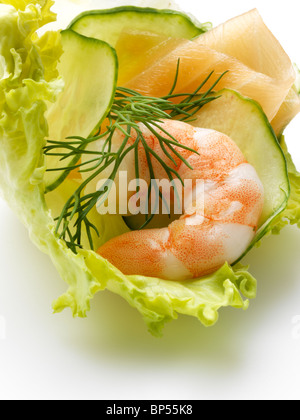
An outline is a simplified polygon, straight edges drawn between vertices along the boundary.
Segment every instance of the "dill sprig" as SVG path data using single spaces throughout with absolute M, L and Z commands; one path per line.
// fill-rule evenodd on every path
M 89 213 L 96 206 L 101 206 L 106 200 L 110 190 L 109 183 L 115 179 L 121 164 L 126 156 L 133 151 L 135 158 L 135 171 L 136 179 L 139 180 L 139 146 L 143 147 L 147 161 L 150 178 L 148 193 L 148 199 L 150 199 L 153 188 L 157 204 L 165 199 L 155 182 L 155 173 L 152 162 L 154 158 L 163 168 L 169 180 L 179 179 L 183 185 L 183 181 L 172 165 L 177 166 L 173 156 L 175 156 L 191 169 L 193 168 L 173 146 L 196 153 L 196 151 L 185 146 L 164 129 L 161 123 L 163 119 L 175 119 L 187 122 L 193 121 L 196 113 L 206 104 L 219 97 L 211 94 L 226 71 L 203 93 L 199 93 L 212 76 L 212 71 L 193 93 L 174 94 L 177 83 L 179 71 L 179 60 L 178 62 L 174 82 L 168 95 L 159 98 L 155 97 L 145 96 L 131 89 L 119 86 L 116 90 L 114 102 L 106 118 L 108 122 L 106 129 L 102 132 L 100 128 L 96 135 L 86 138 L 78 136 L 70 137 L 63 141 L 49 140 L 44 151 L 46 155 L 59 157 L 61 162 L 71 158 L 77 162 L 71 166 L 47 169 L 47 171 L 63 171 L 66 176 L 72 171 L 76 169 L 80 172 L 88 172 L 89 176 L 85 179 L 66 202 L 57 221 L 56 234 L 63 239 L 71 250 L 76 253 L 77 248 L 82 246 L 82 240 L 84 229 L 88 239 L 90 248 L 94 250 L 93 231 L 99 236 L 99 232 L 96 226 L 89 220 Z M 147 143 L 140 128 L 139 123 L 141 123 L 150 130 L 157 139 L 162 150 L 170 162 L 169 166 Z M 99 191 L 86 194 L 85 190 L 87 185 L 111 165 L 112 169 L 109 178 Z M 113 135 L 117 129 L 124 134 L 124 140 L 116 153 L 112 151 Z M 102 150 L 94 151 L 86 147 L 100 139 L 104 140 Z M 155 212 L 151 211 L 145 215 L 145 222 L 139 229 L 146 227 L 154 217 Z M 131 138 L 135 138 L 133 144 L 128 143 Z M 139 192 L 140 185 L 136 185 L 136 192 Z M 84 155 L 84 160 L 79 162 Z

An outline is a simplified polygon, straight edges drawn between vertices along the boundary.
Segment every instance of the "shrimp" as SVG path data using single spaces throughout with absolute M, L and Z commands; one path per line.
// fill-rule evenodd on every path
M 158 132 L 163 136 L 166 131 L 180 143 L 197 152 L 185 150 L 177 146 L 180 153 L 192 167 L 192 169 L 179 159 L 174 166 L 182 179 L 203 180 L 204 188 L 195 190 L 197 185 L 193 184 L 194 194 L 204 194 L 204 206 L 193 207 L 183 206 L 183 215 L 164 228 L 133 231 L 121 235 L 110 240 L 96 251 L 126 275 L 140 275 L 176 281 L 190 280 L 210 274 L 223 266 L 225 262 L 232 264 L 246 251 L 255 235 L 264 204 L 264 191 L 263 186 L 253 166 L 249 164 L 236 144 L 225 134 L 212 130 L 194 127 L 184 122 L 164 119 Z M 145 127 L 141 125 L 144 137 L 153 150 L 165 161 L 169 158 L 163 153 L 156 137 Z M 141 153 L 141 167 L 148 164 Z M 157 174 L 163 169 L 156 167 Z

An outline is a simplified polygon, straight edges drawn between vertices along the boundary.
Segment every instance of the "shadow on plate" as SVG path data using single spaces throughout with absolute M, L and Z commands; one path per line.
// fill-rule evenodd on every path
M 77 320 L 80 324 L 81 338 L 75 333 L 73 339 L 80 348 L 97 358 L 105 356 L 111 358 L 133 360 L 142 362 L 150 359 L 159 363 L 189 358 L 205 359 L 206 363 L 211 363 L 215 367 L 229 369 L 242 363 L 247 355 L 247 347 L 255 337 L 257 331 L 265 327 L 268 322 L 268 311 L 274 311 L 286 299 L 294 292 L 298 278 L 297 270 L 298 252 L 300 248 L 300 235 L 296 228 L 289 227 L 279 236 L 273 236 L 266 239 L 260 248 L 253 250 L 244 262 L 250 265 L 252 274 L 258 279 L 258 294 L 256 299 L 250 302 L 250 308 L 246 311 L 229 308 L 220 309 L 219 320 L 215 326 L 210 328 L 205 328 L 194 318 L 179 315 L 179 319 L 165 325 L 163 338 L 155 338 L 150 335 L 139 313 L 128 305 L 123 299 L 108 292 L 102 292 L 93 299 L 90 312 L 86 320 Z
M 218 323 L 214 327 L 204 328 L 197 319 L 179 315 L 179 319 L 165 325 L 163 338 L 154 338 L 148 331 L 139 313 L 128 305 L 123 299 L 107 291 L 97 294 L 91 303 L 91 309 L 86 319 L 73 319 L 68 309 L 62 313 L 51 316 L 51 327 L 54 338 L 81 353 L 96 360 L 105 357 L 121 364 L 125 360 L 143 364 L 145 360 L 151 360 L 159 365 L 190 358 L 203 361 L 219 369 L 230 369 L 243 363 L 247 357 L 247 349 L 255 338 L 256 332 L 266 327 L 269 311 L 273 312 L 288 300 L 296 288 L 298 277 L 298 251 L 300 247 L 300 233 L 295 227 L 288 227 L 278 236 L 273 236 L 264 240 L 260 248 L 252 250 L 244 262 L 250 265 L 250 271 L 258 279 L 258 294 L 256 299 L 250 302 L 250 308 L 246 311 L 229 308 L 220 310 Z M 66 286 L 59 277 L 48 257 L 40 253 L 29 240 L 27 232 L 12 214 L 6 218 L 5 226 L 1 226 L 2 238 L 7 238 L 7 246 L 19 254 L 19 265 L 29 272 L 33 271 L 32 278 L 26 278 L 26 288 L 32 288 L 32 301 L 35 305 L 35 310 L 42 312 L 41 316 L 47 316 L 50 309 L 44 307 L 45 303 L 57 297 L 66 290 Z M 26 248 L 26 256 L 20 254 Z M 26 308 L 31 308 L 30 301 Z M 40 297 L 38 304 L 36 297 Z

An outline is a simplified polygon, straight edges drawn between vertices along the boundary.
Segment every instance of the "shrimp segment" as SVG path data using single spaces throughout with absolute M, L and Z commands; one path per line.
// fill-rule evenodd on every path
M 254 168 L 245 159 L 237 145 L 227 136 L 213 130 L 197 128 L 180 121 L 167 120 L 162 123 L 165 130 L 182 144 L 198 152 L 198 154 L 177 147 L 180 153 L 191 165 L 193 169 L 188 168 L 181 160 L 174 156 L 177 166 L 173 165 L 183 180 L 203 180 L 204 187 L 197 190 L 194 182 L 192 194 L 203 194 L 204 206 L 183 206 L 183 215 L 165 228 L 134 231 L 124 234 L 109 241 L 98 249 L 98 253 L 127 275 L 141 275 L 177 281 L 193 279 L 209 274 L 217 270 L 226 262 L 232 264 L 245 252 L 255 235 L 264 204 L 264 192 L 262 184 Z M 148 129 L 141 125 L 144 137 L 153 150 L 170 165 L 170 161 L 162 151 L 158 141 Z M 167 177 L 160 166 L 153 160 L 156 177 L 161 179 Z M 141 157 L 140 163 L 147 165 Z M 161 131 L 160 135 L 166 135 Z

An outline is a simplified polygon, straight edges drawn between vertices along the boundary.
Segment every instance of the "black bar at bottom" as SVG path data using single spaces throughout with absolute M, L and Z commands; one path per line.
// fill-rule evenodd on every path
M 200 412 L 200 401 L 147 401 L 136 401 L 132 400 L 126 401 L 98 401 L 98 403 L 101 407 L 100 409 L 102 416 L 128 416 L 132 418 L 138 418 L 140 419 L 151 416 L 180 416 L 191 417 L 195 415 L 199 416 Z M 201 410 L 203 412 L 203 405 Z

